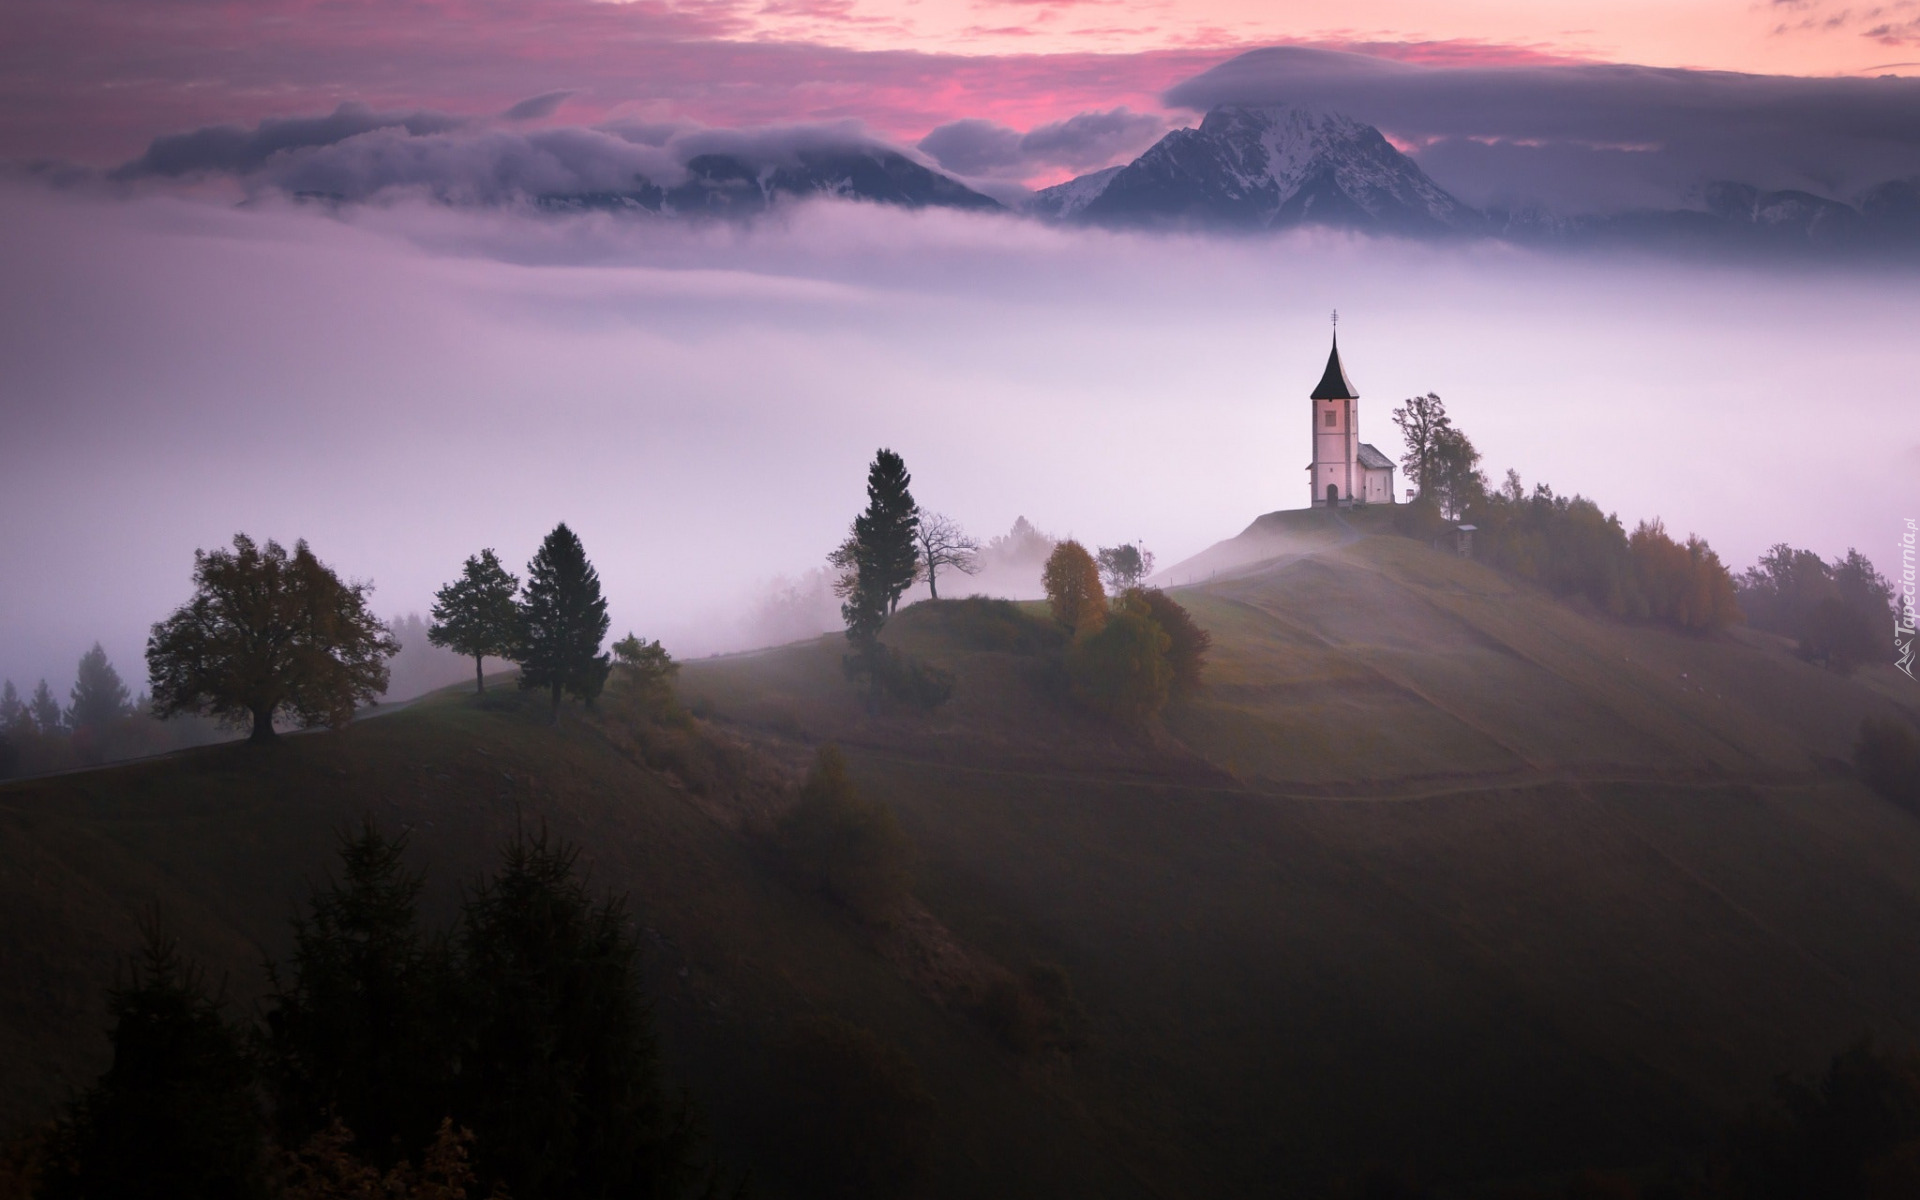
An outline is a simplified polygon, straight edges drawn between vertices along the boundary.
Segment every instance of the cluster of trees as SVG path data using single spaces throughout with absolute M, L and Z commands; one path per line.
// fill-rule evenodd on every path
M 504 848 L 498 869 L 469 889 L 453 928 L 424 928 L 416 909 L 423 879 L 404 868 L 404 839 L 385 838 L 370 822 L 341 846 L 342 878 L 316 890 L 294 922 L 294 953 L 270 969 L 264 1026 L 234 1021 L 170 938 L 150 927 L 143 961 L 111 995 L 113 1063 L 55 1127 L 41 1186 L 49 1200 L 138 1196 L 393 1195 L 392 1190 L 343 1191 L 351 1180 L 439 1182 L 401 1195 L 511 1195 L 517 1198 L 681 1195 L 711 1178 L 698 1165 L 691 1115 L 666 1095 L 638 967 L 639 944 L 621 901 L 591 894 L 572 849 L 524 831 Z
M 206 723 L 188 723 L 167 727 L 159 721 L 145 692 L 134 697 L 98 642 L 80 658 L 67 706 L 62 707 L 45 678 L 24 698 L 10 679 L 0 683 L 0 778 L 93 765 L 218 740 L 219 730 Z
M 252 741 L 272 740 L 281 719 L 306 727 L 343 727 L 358 707 L 373 703 L 390 685 L 389 660 L 401 650 L 393 629 L 374 617 L 368 604 L 371 582 L 346 581 L 316 557 L 303 539 L 290 552 L 273 540 L 260 544 L 238 533 L 231 548 L 195 552 L 194 596 L 151 631 L 146 652 L 156 717 L 198 714 L 250 729 Z M 476 685 L 484 693 L 483 663 L 488 656 L 510 659 L 521 666 L 520 687 L 550 689 L 556 722 L 564 693 L 591 703 L 605 684 L 612 660 L 601 649 L 609 624 L 599 581 L 578 537 L 562 522 L 547 536 L 531 562 L 524 590 L 490 549 L 468 559 L 461 576 L 438 592 L 427 639 L 475 661 Z
M 1510 469 L 1502 486 L 1493 489 L 1479 469 L 1480 457 L 1467 435 L 1452 422 L 1439 395 L 1431 393 L 1410 400 L 1393 414 L 1408 447 L 1402 462 L 1407 478 L 1418 487 L 1418 500 L 1401 518 L 1402 529 L 1424 537 L 1441 533 L 1445 518 L 1474 524 L 1474 556 L 1564 596 L 1579 596 L 1619 618 L 1657 622 L 1685 630 L 1711 632 L 1743 619 L 1732 575 L 1704 539 L 1690 534 L 1684 542 L 1672 538 L 1659 520 L 1642 521 L 1629 533 L 1618 519 L 1585 497 L 1558 495 L 1545 483 L 1526 490 L 1518 473 Z
M 1894 623 L 1893 586 L 1863 554 L 1853 549 L 1827 563 L 1814 551 L 1797 549 L 1777 543 L 1737 580 L 1739 603 L 1752 627 L 1794 638 L 1800 655 L 1846 674 L 1888 652 Z
M 1159 713 L 1171 697 L 1199 687 L 1211 639 L 1184 608 L 1159 589 L 1142 587 L 1140 581 L 1151 569 L 1152 556 L 1135 546 L 1102 549 L 1098 559 L 1072 539 L 1058 543 L 1045 566 L 1043 581 L 1053 618 L 1071 634 L 1063 662 L 1073 696 L 1090 708 L 1121 723 L 1139 728 Z

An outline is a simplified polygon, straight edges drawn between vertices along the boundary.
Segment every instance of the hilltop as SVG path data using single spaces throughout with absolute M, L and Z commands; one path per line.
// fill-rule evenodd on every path
M 1076 710 L 1053 673 L 1038 608 L 930 602 L 900 612 L 887 640 L 955 673 L 953 700 L 930 713 L 871 710 L 843 674 L 838 637 L 685 664 L 679 685 L 692 733 L 668 744 L 635 734 L 614 704 L 550 729 L 517 694 L 442 692 L 387 718 L 270 747 L 219 746 L 125 767 L 0 787 L 0 958 L 0 1122 L 31 1119 L 102 1066 L 101 996 L 142 906 L 156 902 L 244 1005 L 257 994 L 260 958 L 286 952 L 289 909 L 328 867 L 334 831 L 366 811 L 410 835 L 442 913 L 519 819 L 540 820 L 583 847 L 597 885 L 630 892 L 649 941 L 648 975 L 672 1075 L 693 1087 L 729 1160 L 755 1166 L 759 1194 L 787 1195 L 775 1132 L 792 1104 L 765 1064 L 795 1016 L 827 1013 L 869 1028 L 913 1059 L 935 1104 L 925 1190 L 938 1195 L 1306 1195 L 1372 1164 L 1457 1183 L 1652 1163 L 1695 1144 L 1783 1071 L 1809 1072 L 1862 1031 L 1903 1046 L 1920 1034 L 1920 823 L 1859 786 L 1843 765 L 1862 716 L 1920 712 L 1920 698 L 1886 667 L 1845 678 L 1796 660 L 1778 640 L 1746 632 L 1699 638 L 1583 612 L 1471 561 L 1392 534 L 1388 511 L 1277 513 L 1162 578 L 1216 640 L 1208 686 L 1141 738 Z M 859 788 L 890 805 L 918 849 L 914 910 L 896 929 L 876 929 L 786 883 L 763 837 L 817 745 L 841 744 Z M 1070 1055 L 1013 1050 L 962 1002 L 968 976 L 1060 966 L 1085 1010 L 1083 1044 Z

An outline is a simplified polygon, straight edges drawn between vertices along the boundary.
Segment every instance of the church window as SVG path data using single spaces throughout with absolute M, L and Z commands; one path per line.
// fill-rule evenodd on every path
M 1336 422 L 1336 413 L 1330 409 L 1325 412 L 1324 422 L 1325 426 L 1330 428 L 1335 426 Z

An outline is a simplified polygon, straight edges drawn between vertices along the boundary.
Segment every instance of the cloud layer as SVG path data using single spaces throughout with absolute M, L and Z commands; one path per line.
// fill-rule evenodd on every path
M 1435 66 L 1325 49 L 1282 47 L 1249 52 L 1168 90 L 1167 103 L 1196 110 L 1220 103 L 1293 103 L 1333 109 L 1372 123 L 1413 151 L 1435 179 L 1473 203 L 1545 201 L 1549 206 L 1611 208 L 1667 205 L 1713 180 L 1734 180 L 1767 188 L 1799 188 L 1841 199 L 1887 179 L 1920 174 L 1920 78 L 1803 78 L 1582 63 Z

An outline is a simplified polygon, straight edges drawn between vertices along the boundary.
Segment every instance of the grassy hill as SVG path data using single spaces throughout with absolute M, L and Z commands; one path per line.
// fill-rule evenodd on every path
M 411 834 L 442 914 L 520 818 L 581 843 L 598 883 L 630 893 L 649 933 L 649 975 L 671 1067 L 700 1097 L 729 1159 L 754 1166 L 763 1195 L 786 1191 L 774 1134 L 791 1104 L 766 1062 L 795 1016 L 826 1013 L 869 1027 L 916 1062 L 936 1107 L 925 1191 L 938 1195 L 1305 1195 L 1373 1164 L 1451 1183 L 1653 1162 L 1698 1140 L 1781 1071 L 1808 1071 L 1863 1031 L 1905 1045 L 1920 1039 L 1920 823 L 1866 793 L 1842 766 L 1862 715 L 1920 711 L 1920 693 L 1886 667 L 1843 680 L 1752 634 L 1699 639 L 1585 615 L 1473 563 L 1388 534 L 1378 514 L 1273 514 L 1199 564 L 1179 597 L 1216 638 L 1209 686 L 1142 740 L 1076 711 L 1032 636 L 953 603 L 918 605 L 895 618 L 888 639 L 955 672 L 954 699 L 931 714 L 872 712 L 842 674 L 838 638 L 686 665 L 679 690 L 700 717 L 692 743 L 663 753 L 614 709 L 548 729 L 538 704 L 444 693 L 388 717 L 269 748 L 215 747 L 137 766 L 0 787 L 0 1122 L 28 1120 L 103 1065 L 101 990 L 150 903 L 251 1003 L 262 957 L 285 952 L 289 908 L 327 867 L 335 830 L 367 811 Z M 782 881 L 763 836 L 815 745 L 841 743 L 860 787 L 890 803 L 918 847 L 916 913 L 878 930 Z M 1013 1053 L 966 1009 L 966 975 L 1061 965 L 1086 1009 L 1085 1045 L 1070 1057 Z

